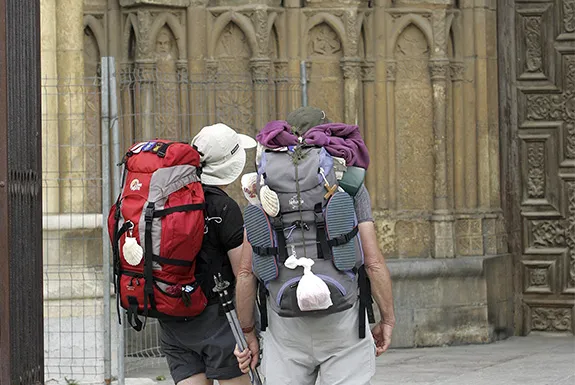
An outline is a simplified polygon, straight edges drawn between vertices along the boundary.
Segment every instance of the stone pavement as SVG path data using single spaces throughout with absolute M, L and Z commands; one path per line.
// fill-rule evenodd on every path
M 541 335 L 533 334 L 527 337 L 515 337 L 492 344 L 434 348 L 396 349 L 389 351 L 377 360 L 377 371 L 371 385 L 395 384 L 408 385 L 511 385 L 575 385 L 575 337 L 562 335 Z M 173 385 L 166 367 L 138 371 L 138 379 L 134 378 L 127 379 L 126 384 L 151 385 Z M 166 377 L 166 381 L 154 381 L 159 374 Z

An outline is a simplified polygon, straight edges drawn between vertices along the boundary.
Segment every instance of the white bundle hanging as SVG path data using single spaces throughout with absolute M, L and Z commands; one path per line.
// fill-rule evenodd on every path
M 278 195 L 273 191 L 267 185 L 263 185 L 260 190 L 260 198 L 262 207 L 266 213 L 272 217 L 276 217 L 280 211 L 280 204 Z
M 139 265 L 142 260 L 143 256 L 143 250 L 141 246 L 137 242 L 136 238 L 133 237 L 132 229 L 131 228 L 126 236 L 125 242 L 123 246 L 123 254 L 124 258 L 129 265 L 135 266 Z
M 323 310 L 332 306 L 331 293 L 326 283 L 321 278 L 317 276 L 311 271 L 314 261 L 308 258 L 296 258 L 293 253 L 285 262 L 284 265 L 290 269 L 294 269 L 301 265 L 304 268 L 304 272 L 303 276 L 299 282 L 296 293 L 298 305 L 301 311 L 306 311 Z

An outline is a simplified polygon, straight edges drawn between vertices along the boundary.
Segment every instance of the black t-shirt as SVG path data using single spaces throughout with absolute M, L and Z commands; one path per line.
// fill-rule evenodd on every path
M 243 243 L 243 233 L 244 233 L 242 212 L 238 204 L 222 190 L 216 187 L 209 186 L 205 186 L 206 216 L 206 220 L 207 232 L 204 236 L 202 247 L 203 258 L 199 258 L 197 263 L 196 270 L 198 275 L 206 276 L 202 287 L 206 295 L 210 300 L 210 304 L 218 301 L 217 294 L 213 293 L 212 289 L 214 284 L 212 275 L 207 276 L 208 267 L 206 260 L 214 264 L 215 268 L 221 267 L 221 271 L 223 278 L 229 282 L 233 287 L 235 283 L 235 279 L 227 253 L 228 251 L 238 247 Z M 229 291 L 233 292 L 232 287 Z

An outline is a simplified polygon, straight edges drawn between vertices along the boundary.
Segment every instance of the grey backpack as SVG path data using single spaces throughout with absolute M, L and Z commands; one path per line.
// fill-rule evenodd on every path
M 266 296 L 272 311 L 284 317 L 315 316 L 340 312 L 351 308 L 360 298 L 360 338 L 365 337 L 365 311 L 371 317 L 369 282 L 363 264 L 363 256 L 353 198 L 339 186 L 335 175 L 333 159 L 324 148 L 299 145 L 280 151 L 267 150 L 263 153 L 258 169 L 258 191 L 264 184 L 278 195 L 280 207 L 279 214 L 274 217 L 269 216 L 260 205 L 248 205 L 244 211 L 244 221 L 247 235 L 253 249 L 253 270 L 259 281 L 259 300 L 262 327 L 264 331 L 267 324 Z M 289 269 L 283 265 L 289 255 L 309 258 L 314 261 L 312 272 L 324 281 L 330 290 L 332 305 L 325 310 L 303 311 L 299 308 L 296 295 L 297 286 L 303 275 L 303 268 Z

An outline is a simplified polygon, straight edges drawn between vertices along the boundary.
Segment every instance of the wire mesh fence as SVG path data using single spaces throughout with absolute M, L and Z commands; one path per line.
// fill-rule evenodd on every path
M 65 378 L 88 382 L 96 381 L 104 375 L 101 361 L 104 348 L 103 334 L 103 281 L 102 276 L 101 195 L 102 177 L 100 165 L 100 156 L 102 149 L 100 133 L 100 76 L 79 79 L 69 78 L 56 79 L 44 78 L 42 82 L 42 116 L 43 212 L 44 334 L 45 378 L 48 383 L 65 383 Z
M 43 79 L 42 91 L 43 103 L 43 205 L 45 372 L 47 382 L 66 384 L 72 380 L 81 384 L 100 383 L 112 375 L 137 376 L 138 370 L 165 364 L 160 349 L 158 323 L 150 319 L 142 332 L 135 332 L 125 323 L 118 328 L 115 299 L 108 270 L 104 269 L 104 260 L 109 261 L 109 246 L 106 242 L 106 212 L 119 182 L 114 160 L 135 143 L 158 138 L 188 142 L 205 126 L 222 122 L 243 133 L 253 136 L 269 120 L 285 118 L 288 112 L 300 106 L 302 98 L 300 80 L 273 76 L 255 81 L 249 72 L 220 71 L 207 76 L 188 76 L 186 70 L 165 64 L 151 69 L 125 63 L 119 71 L 103 71 L 96 76 L 74 79 Z M 240 203 L 243 199 L 238 182 L 229 188 L 231 195 Z M 245 173 L 253 169 L 255 150 L 249 150 Z M 119 130 L 118 138 L 108 138 L 113 124 Z

